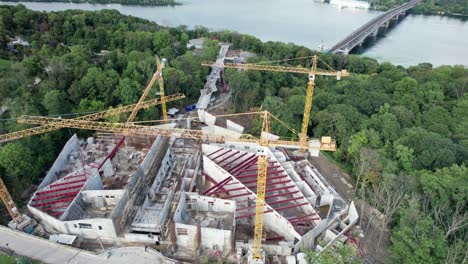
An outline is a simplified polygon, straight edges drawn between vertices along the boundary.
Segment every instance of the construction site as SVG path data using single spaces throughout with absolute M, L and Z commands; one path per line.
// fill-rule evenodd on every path
M 313 65 L 310 69 L 259 65 L 244 63 L 238 52 L 234 52 L 226 59 L 230 44 L 222 44 L 216 61 L 205 64 L 211 68 L 211 72 L 196 104 L 182 110 L 166 111 L 166 103 L 185 97 L 181 94 L 165 95 L 163 81 L 164 60 L 157 59 L 157 70 L 136 104 L 73 119 L 26 116 L 21 117 L 17 122 L 39 125 L 28 130 L 2 137 L 2 142 L 63 128 L 86 129 L 96 131 L 91 137 L 83 138 L 73 135 L 68 141 L 27 204 L 28 212 L 19 212 L 4 185 L 0 184 L 2 199 L 13 218 L 9 227 L 49 239 L 52 242 L 110 255 L 106 248 L 140 247 L 158 254 L 160 263 L 202 263 L 207 259 L 220 259 L 225 263 L 307 263 L 305 250 L 318 253 L 338 243 L 353 243 L 354 239 L 349 235 L 359 218 L 355 205 L 343 198 L 310 161 L 322 151 L 333 151 L 337 149 L 334 139 L 327 137 L 316 139 L 307 138 L 315 76 L 347 77 L 347 71 L 321 70 L 317 68 L 317 56 L 313 57 Z M 229 86 L 222 77 L 225 68 L 301 73 L 309 79 L 302 131 L 290 130 L 297 136 L 295 140 L 282 139 L 270 130 L 270 122 L 283 122 L 266 111 L 217 115 L 209 113 L 211 108 L 229 100 Z M 162 106 L 163 118 L 159 124 L 150 126 L 136 125 L 133 121 L 139 109 Z M 240 116 L 252 116 L 263 123 L 260 136 L 245 134 L 246 128 L 234 120 Z M 96 121 L 102 117 L 131 112 L 126 123 L 109 123 Z M 159 99 L 145 100 L 156 81 L 159 85 Z

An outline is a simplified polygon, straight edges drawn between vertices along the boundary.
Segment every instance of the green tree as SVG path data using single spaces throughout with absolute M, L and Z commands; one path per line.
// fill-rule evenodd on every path
M 358 264 L 362 262 L 358 254 L 355 246 L 348 244 L 344 245 L 344 244 L 335 243 L 323 251 L 319 253 L 312 251 L 306 251 L 307 257 L 306 256 L 308 263 L 327 264 Z
M 47 109 L 49 115 L 54 115 L 68 112 L 69 108 L 69 104 L 66 101 L 66 96 L 63 92 L 56 90 L 49 90 L 44 96 L 44 98 L 42 102 L 43 106 Z
M 1 175 L 6 177 L 5 181 L 15 188 L 16 192 L 20 191 L 21 188 L 25 187 L 24 183 L 29 182 L 37 176 L 38 172 L 34 164 L 35 164 L 33 152 L 27 147 L 17 142 L 5 144 L 0 150 L 0 166 L 4 168 L 6 175 Z
M 413 168 L 414 159 L 414 150 L 406 146 L 400 145 L 396 145 L 395 148 L 396 153 L 395 154 L 401 168 L 407 172 L 411 172 Z
M 119 84 L 116 89 L 114 93 L 114 94 L 124 105 L 133 104 L 137 102 L 141 93 L 142 88 L 139 83 L 129 78 L 122 78 L 124 79 L 120 79 Z
M 422 213 L 415 200 L 411 200 L 408 208 L 402 209 L 400 219 L 391 237 L 392 244 L 390 248 L 393 263 L 444 263 L 447 252 L 447 242 L 441 230 L 435 225 L 431 218 Z

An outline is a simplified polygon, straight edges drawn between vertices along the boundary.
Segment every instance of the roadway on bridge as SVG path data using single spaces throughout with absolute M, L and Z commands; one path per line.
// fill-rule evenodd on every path
M 346 54 L 350 51 L 356 46 L 360 45 L 368 36 L 375 33 L 382 26 L 401 14 L 403 14 L 407 11 L 412 8 L 419 3 L 419 0 L 411 0 L 411 1 L 389 10 L 373 19 L 368 22 L 353 32 L 348 36 L 344 39 L 331 48 L 328 52 L 333 53 L 342 53 Z

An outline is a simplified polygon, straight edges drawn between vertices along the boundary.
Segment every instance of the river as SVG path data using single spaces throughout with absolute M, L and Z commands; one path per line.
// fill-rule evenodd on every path
M 161 25 L 172 26 L 185 25 L 192 28 L 200 24 L 214 30 L 227 29 L 249 34 L 257 37 L 264 41 L 268 40 L 290 42 L 316 49 L 323 42 L 325 48 L 330 47 L 369 20 L 382 12 L 354 9 L 340 9 L 335 6 L 310 0 L 191 0 L 183 2 L 182 6 L 168 7 L 124 6 L 117 4 L 104 5 L 98 4 L 51 3 L 29 2 L 21 3 L 32 10 L 51 11 L 59 11 L 69 9 L 96 10 L 105 9 L 115 9 L 124 14 L 136 16 L 154 21 Z M 455 18 L 436 16 L 408 15 L 384 36 L 380 38 L 363 51 L 363 55 L 405 66 L 414 65 L 423 62 L 429 62 L 436 66 L 447 64 L 460 64 L 468 66 L 468 22 Z M 12 2 L 3 2 L 3 4 L 17 4 Z

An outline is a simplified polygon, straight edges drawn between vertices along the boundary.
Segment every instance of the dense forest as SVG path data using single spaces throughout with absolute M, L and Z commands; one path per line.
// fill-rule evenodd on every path
M 338 151 L 330 156 L 354 177 L 357 187 L 355 196 L 363 198 L 387 216 L 382 221 L 381 232 L 391 232 L 390 263 L 462 263 L 467 258 L 468 214 L 466 208 L 468 197 L 468 174 L 465 163 L 468 159 L 468 69 L 461 66 L 442 66 L 434 69 L 429 63 L 407 68 L 356 56 L 341 56 L 319 54 L 323 61 L 336 69 L 348 69 L 353 75 L 339 81 L 327 78 L 317 78 L 309 135 L 316 137 L 326 135 L 335 137 L 339 145 Z M 164 71 L 167 95 L 182 91 L 189 98 L 172 104 L 179 107 L 196 101 L 209 70 L 200 66 L 201 61 L 214 59 L 219 49 L 218 41 L 232 43 L 234 47 L 258 54 L 252 62 L 286 60 L 285 65 L 307 67 L 314 52 L 304 47 L 277 42 L 262 42 L 254 37 L 227 31 L 211 32 L 201 27 L 190 30 L 184 27 L 166 28 L 149 21 L 120 14 L 112 9 L 95 12 L 73 10 L 49 13 L 32 11 L 20 6 L 0 6 L 0 106 L 7 110 L 0 118 L 0 134 L 21 129 L 26 126 L 16 124 L 15 118 L 23 114 L 40 115 L 59 115 L 97 111 L 136 102 L 153 71 L 155 54 L 168 59 L 169 65 Z M 233 111 L 240 112 L 262 106 L 296 129 L 300 127 L 307 81 L 307 76 L 284 73 L 226 70 L 226 77 L 232 90 Z M 62 145 L 73 131 L 64 130 L 19 140 L 2 145 L 0 149 L 0 174 L 18 202 L 27 198 L 27 191 L 53 162 Z M 194 53 L 185 47 L 190 38 L 207 37 L 202 53 Z M 159 118 L 158 107 L 139 113 L 139 120 Z M 17 35 L 29 43 L 12 47 L 7 43 Z M 290 136 L 286 130 L 273 126 L 273 132 L 285 136 Z M 122 121 L 125 117 L 115 117 L 110 121 Z
M 468 16 L 468 0 L 424 0 L 410 12 L 416 13 L 427 14 L 434 14 L 455 15 Z M 371 5 L 373 9 L 380 10 L 387 10 L 389 9 L 407 2 L 406 0 L 370 0 Z
M 132 5 L 136 5 L 159 6 L 171 6 L 180 5 L 180 3 L 175 1 L 176 0 L 12 0 L 10 1 L 17 2 L 65 2 L 70 3 L 68 2 L 77 3 L 86 3 L 109 4 L 113 4 Z M 7 0 L 3 0 L 1 1 L 5 1 Z

